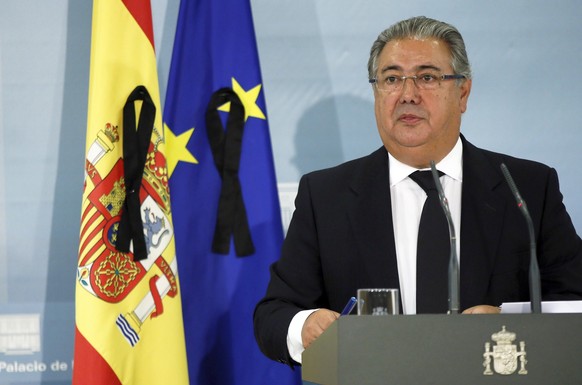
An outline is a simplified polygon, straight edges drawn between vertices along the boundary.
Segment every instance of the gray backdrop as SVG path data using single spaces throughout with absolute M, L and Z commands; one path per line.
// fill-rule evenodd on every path
M 582 8 L 576 0 L 545 1 L 539 0 L 488 1 L 448 0 L 441 1 L 271 0 L 252 0 L 265 92 L 278 180 L 290 195 L 301 174 L 367 154 L 381 145 L 375 126 L 372 93 L 367 81 L 366 64 L 370 45 L 380 31 L 397 20 L 420 14 L 445 20 L 457 26 L 464 35 L 474 73 L 473 89 L 462 130 L 475 145 L 547 163 L 558 170 L 565 202 L 578 229 L 582 227 L 582 204 L 578 198 L 582 182 L 578 164 L 582 159 L 579 149 L 582 139 L 578 115 L 582 82 L 577 68 L 581 62 Z M 0 0 L 0 384 L 69 383 L 74 327 L 74 289 L 83 175 L 92 3 L 87 0 Z M 175 0 L 152 0 L 162 102 L 165 92 L 179 1 Z M 289 198 L 283 204 L 289 210 Z

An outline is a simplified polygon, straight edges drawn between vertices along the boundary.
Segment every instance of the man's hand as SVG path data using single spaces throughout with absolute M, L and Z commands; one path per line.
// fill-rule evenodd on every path
M 328 328 L 333 322 L 339 318 L 340 314 L 336 312 L 326 309 L 319 309 L 311 314 L 306 320 L 303 326 L 301 334 L 303 345 L 305 349 Z
M 498 307 L 496 307 L 488 305 L 479 305 L 467 309 L 462 312 L 462 314 L 499 314 L 502 310 Z

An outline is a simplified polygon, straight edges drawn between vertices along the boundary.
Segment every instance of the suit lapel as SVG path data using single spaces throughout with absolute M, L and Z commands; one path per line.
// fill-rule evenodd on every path
M 463 178 L 461 215 L 460 252 L 461 280 L 461 305 L 462 309 L 475 305 L 486 303 L 490 277 L 494 264 L 494 260 L 501 235 L 504 213 L 506 209 L 506 203 L 493 190 L 503 182 L 500 173 L 486 156 L 483 151 L 470 144 L 463 138 Z
M 391 210 L 387 152 L 383 147 L 370 155 L 354 175 L 351 185 L 353 196 L 352 204 L 348 209 L 349 222 L 352 227 L 361 264 L 362 271 L 359 277 L 358 287 L 378 287 L 399 288 L 399 284 Z

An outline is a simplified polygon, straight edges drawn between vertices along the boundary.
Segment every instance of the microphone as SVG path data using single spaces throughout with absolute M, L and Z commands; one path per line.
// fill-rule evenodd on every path
M 448 204 L 448 201 L 444 193 L 434 161 L 430 161 L 430 165 L 432 174 L 439 197 L 440 204 L 443 209 L 449 227 L 450 243 L 450 254 L 448 272 L 448 301 L 449 309 L 448 314 L 458 314 L 460 306 L 460 277 L 458 260 L 457 255 L 456 240 L 456 235 L 454 225 Z
M 521 196 L 513 179 L 510 174 L 508 169 L 504 163 L 500 163 L 501 170 L 509 186 L 509 187 L 517 202 L 518 207 L 525 219 L 528 227 L 530 242 L 530 257 L 529 280 L 529 284 L 531 312 L 534 313 L 541 313 L 541 300 L 540 275 L 536 252 L 536 242 L 533 223 L 529 212 L 526 203 Z

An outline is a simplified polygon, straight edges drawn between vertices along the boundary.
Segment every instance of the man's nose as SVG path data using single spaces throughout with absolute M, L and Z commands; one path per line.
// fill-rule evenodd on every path
M 419 102 L 419 90 L 416 84 L 416 79 L 412 77 L 406 77 L 403 81 L 401 92 L 401 99 L 400 97 L 402 103 L 413 103 L 415 104 Z

